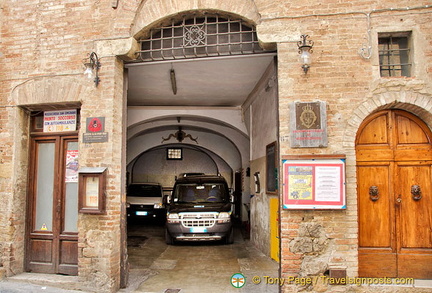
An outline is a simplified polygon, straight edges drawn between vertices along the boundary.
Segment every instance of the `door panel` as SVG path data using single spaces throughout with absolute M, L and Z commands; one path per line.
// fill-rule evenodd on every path
M 408 165 L 404 164 L 398 166 L 398 187 L 397 189 L 401 191 L 400 202 L 397 207 L 398 211 L 398 221 L 400 244 L 398 256 L 399 272 L 398 276 L 403 277 L 432 278 L 432 226 L 431 173 L 431 163 L 425 163 L 425 165 Z M 413 190 L 413 186 L 419 186 Z M 420 190 L 419 194 L 415 190 Z
M 431 165 L 421 166 L 405 166 L 398 166 L 398 173 L 399 177 L 397 189 L 401 192 L 401 201 L 398 206 L 399 210 L 399 222 L 401 237 L 401 249 L 416 248 L 421 248 L 432 249 L 432 233 L 431 229 L 432 217 L 432 203 L 430 199 L 431 189 Z M 418 186 L 420 190 L 420 195 L 416 197 L 411 190 L 413 186 Z M 416 200 L 415 198 L 421 198 Z
M 76 176 L 78 152 L 77 136 L 58 136 L 41 136 L 32 138 L 30 163 L 29 186 L 28 230 L 27 234 L 26 271 L 45 273 L 57 273 L 75 275 L 77 274 L 78 235 L 77 230 L 78 208 L 77 199 L 77 180 Z
M 401 115 L 396 115 L 397 139 L 397 144 L 428 144 L 428 139 L 427 137 L 419 125 L 413 120 Z
M 392 248 L 392 232 L 393 228 L 391 222 L 392 214 L 390 208 L 391 204 L 389 194 L 390 165 L 385 165 L 381 166 L 358 166 L 358 176 L 362 178 L 361 183 L 358 187 L 359 189 L 359 209 L 366 211 L 368 211 L 359 215 L 359 220 L 360 226 L 359 231 L 360 236 L 359 247 L 379 248 Z M 378 194 L 377 196 L 370 195 L 370 188 L 375 186 L 377 188 Z
M 388 128 L 386 127 L 388 123 L 388 115 L 379 115 L 379 116 L 370 121 L 364 128 L 362 132 L 357 141 L 357 145 L 367 145 L 372 144 L 376 145 L 378 144 L 389 145 L 390 142 L 389 137 Z
M 386 110 L 371 115 L 360 127 L 356 141 L 359 223 L 359 277 L 397 277 L 432 278 L 432 155 L 432 134 L 428 127 L 417 117 L 404 111 L 394 110 Z M 372 199 L 370 192 L 370 186 L 376 186 L 379 191 L 379 198 Z M 383 138 L 387 133 L 388 139 Z
M 359 209 L 366 212 L 359 214 L 359 261 L 362 265 L 359 268 L 359 276 L 380 277 L 386 276 L 391 277 L 396 277 L 397 264 L 394 236 L 394 226 L 391 220 L 394 216 L 392 209 L 392 204 L 390 194 L 391 179 L 390 177 L 392 165 L 388 163 L 381 165 L 362 165 L 357 167 L 357 171 L 358 177 L 363 179 L 359 182 L 358 189 L 358 201 Z M 377 191 L 376 195 L 371 189 Z
M 55 142 L 49 141 L 47 142 L 43 141 L 38 143 L 36 152 L 37 162 L 36 179 L 37 177 L 36 188 L 36 206 L 34 226 L 33 227 L 34 231 L 52 231 L 53 213 L 52 215 L 54 193 L 55 155 Z

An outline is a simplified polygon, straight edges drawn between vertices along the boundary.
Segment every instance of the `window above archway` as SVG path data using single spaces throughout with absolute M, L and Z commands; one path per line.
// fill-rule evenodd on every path
M 179 21 L 172 21 L 170 25 L 157 28 L 151 30 L 149 38 L 140 40 L 141 47 L 138 58 L 142 61 L 155 61 L 221 56 L 251 54 L 266 52 L 259 45 L 255 29 L 245 24 L 240 20 L 217 16 L 203 15 L 205 16 L 185 17 Z

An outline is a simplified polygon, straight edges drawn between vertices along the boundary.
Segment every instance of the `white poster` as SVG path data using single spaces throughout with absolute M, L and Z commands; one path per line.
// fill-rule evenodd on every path
M 340 172 L 341 166 L 315 166 L 315 187 L 316 192 L 315 197 L 315 201 L 338 202 L 340 201 L 341 187 L 341 179 Z

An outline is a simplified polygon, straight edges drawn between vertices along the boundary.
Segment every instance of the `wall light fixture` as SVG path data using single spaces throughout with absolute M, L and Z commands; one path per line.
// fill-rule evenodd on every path
M 84 75 L 86 75 L 88 79 L 93 79 L 94 82 L 96 86 L 97 87 L 100 81 L 100 79 L 98 75 L 99 68 L 101 67 L 97 54 L 95 52 L 91 52 L 88 61 L 86 58 L 84 64 L 85 68 Z
M 298 44 L 298 52 L 300 55 L 300 59 L 302 63 L 302 67 L 305 74 L 307 74 L 308 71 L 310 67 L 311 61 L 311 53 L 313 52 L 312 48 L 314 44 L 314 42 L 306 39 L 310 36 L 306 35 L 301 35 L 301 41 L 298 41 L 297 46 Z

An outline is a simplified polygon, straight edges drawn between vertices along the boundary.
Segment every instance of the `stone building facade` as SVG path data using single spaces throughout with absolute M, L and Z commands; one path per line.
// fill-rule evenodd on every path
M 350 277 L 369 276 L 367 253 L 363 254 L 362 246 L 377 253 L 387 247 L 390 257 L 399 257 L 401 246 L 417 247 L 401 239 L 397 225 L 403 224 L 404 210 L 397 205 L 398 195 L 391 194 L 385 207 L 376 207 L 390 214 L 390 219 L 379 218 L 361 198 L 363 185 L 369 188 L 360 176 L 363 166 L 391 166 L 393 171 L 387 174 L 389 182 L 403 181 L 404 175 L 394 166 L 431 166 L 430 135 L 432 124 L 432 8 L 429 1 L 345 1 L 193 0 L 122 0 L 100 1 L 64 0 L 0 0 L 0 138 L 0 271 L 3 278 L 29 270 L 29 252 L 32 248 L 32 202 L 29 198 L 36 164 L 33 160 L 35 139 L 39 141 L 48 133 L 35 134 L 35 121 L 43 112 L 78 108 L 77 130 L 69 133 L 78 139 L 79 167 L 106 168 L 106 211 L 102 214 L 77 213 L 76 230 L 77 242 L 63 249 L 77 249 L 77 273 L 81 284 L 98 292 L 114 292 L 124 285 L 127 266 L 125 231 L 126 187 L 129 162 L 127 149 L 132 138 L 134 111 L 128 101 L 128 85 L 131 81 L 132 70 L 127 65 L 136 62 L 141 38 L 148 38 L 151 29 L 160 27 L 179 16 L 200 14 L 219 15 L 241 20 L 255 29 L 261 48 L 276 55 L 273 69 L 267 69 L 267 83 L 257 84 L 251 100 L 242 104 L 238 113 L 248 137 L 244 150 L 236 144 L 240 154 L 249 153 L 232 171 L 241 173 L 243 178 L 243 198 L 250 198 L 251 220 L 251 240 L 266 254 L 271 255 L 269 204 L 272 198 L 278 198 L 278 229 L 281 242 L 277 244 L 281 278 L 303 277 L 339 274 Z M 283 169 L 283 160 L 333 158 L 344 157 L 346 207 L 342 209 L 287 209 L 284 205 L 284 187 L 287 182 Z M 310 103 L 325 101 L 327 145 L 309 147 L 294 146 L 291 132 L 294 102 Z M 407 235 L 424 239 L 421 249 L 423 258 L 432 262 L 431 244 L 432 201 L 427 193 L 431 186 L 422 186 L 422 199 L 414 201 L 430 207 L 416 210 L 422 220 L 421 231 Z M 385 145 L 400 134 L 389 133 L 396 128 L 405 133 L 404 149 L 414 144 L 413 150 L 420 153 L 405 159 L 405 153 L 393 159 L 380 157 Z M 388 243 L 372 245 L 362 219 L 365 215 L 391 223 L 377 230 L 390 232 Z M 106 141 L 95 143 L 84 142 L 87 118 L 104 116 L 104 131 L 108 136 Z M 180 106 L 168 114 L 163 113 L 159 116 L 193 116 L 212 117 L 236 124 L 234 116 L 222 111 L 218 114 L 194 108 L 185 109 Z M 276 141 L 277 189 L 270 192 L 267 185 L 266 146 Z M 88 60 L 90 52 L 96 52 L 100 62 L 98 86 L 83 79 L 83 59 Z M 306 74 L 299 59 L 299 44 L 301 34 L 313 41 L 310 66 Z M 392 120 L 399 124 L 382 132 L 378 131 L 377 113 L 383 113 L 388 125 Z M 409 268 L 395 276 L 431 279 L 430 265 L 423 275 L 418 275 Z M 293 283 L 284 285 L 282 291 L 312 290 Z M 313 290 L 329 292 L 335 288 L 325 283 L 317 283 Z M 410 142 L 408 132 L 412 133 L 423 129 L 424 138 Z M 256 190 L 254 174 L 261 175 L 261 188 Z M 389 56 L 391 44 L 396 56 L 405 55 L 408 60 Z M 364 158 L 363 146 L 370 151 L 369 160 Z M 387 195 L 401 186 L 386 187 Z M 371 132 L 366 140 L 362 143 L 362 134 Z M 406 186 L 421 185 L 413 179 Z M 372 183 L 383 190 L 385 183 Z M 393 155 L 399 150 L 389 147 Z M 62 204 L 58 210 L 64 211 L 66 204 Z

